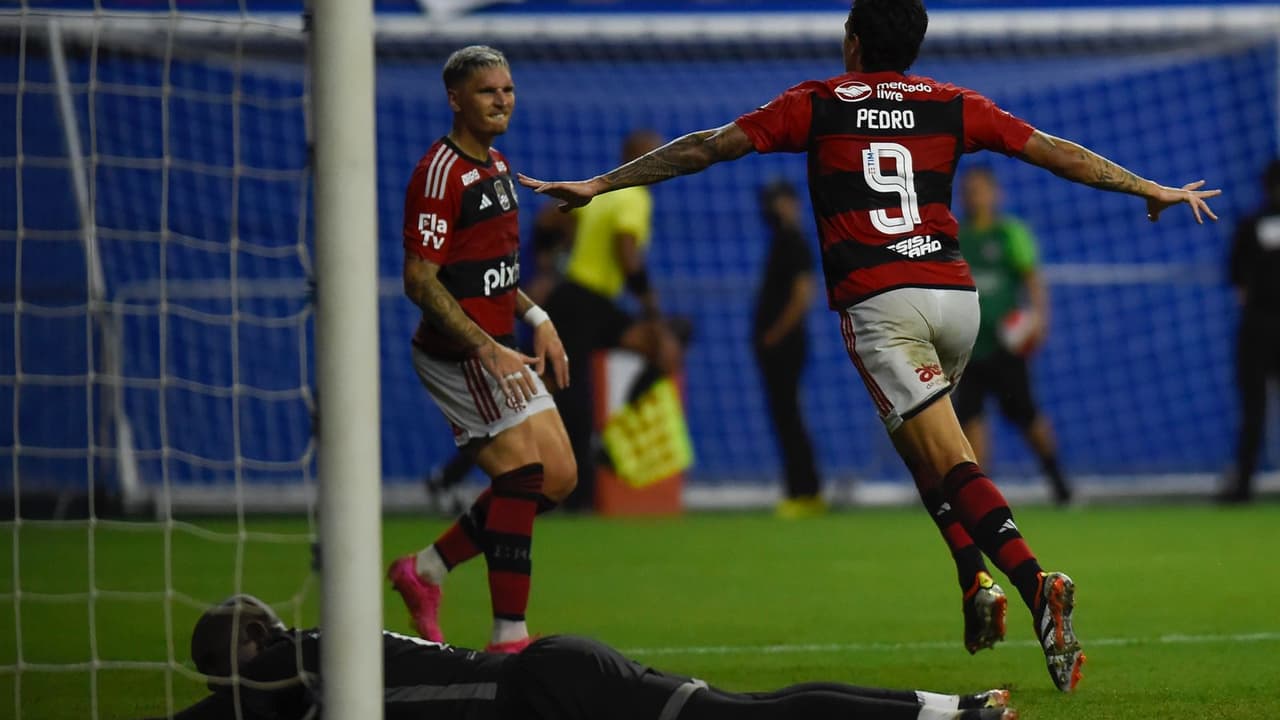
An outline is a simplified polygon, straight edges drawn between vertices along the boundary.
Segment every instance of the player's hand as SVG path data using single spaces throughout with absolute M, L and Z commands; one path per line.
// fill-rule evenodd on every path
M 1034 323 L 1026 341 L 1026 354 L 1030 355 L 1036 352 L 1043 346 L 1047 339 L 1048 329 L 1047 325 L 1041 318 L 1040 314 L 1036 312 Z
M 760 336 L 758 342 L 760 348 L 766 350 L 774 348 L 786 335 L 775 326 L 770 328 Z
M 536 364 L 538 360 L 506 347 L 491 339 L 488 344 L 476 351 L 475 356 L 486 371 L 497 380 L 507 399 L 519 406 L 525 405 L 536 393 L 535 384 L 529 372 L 529 365 Z
M 1184 185 L 1181 189 L 1162 186 L 1158 186 L 1155 194 L 1147 199 L 1148 219 L 1153 222 L 1158 221 L 1160 215 L 1164 210 L 1177 204 L 1186 203 L 1190 206 L 1198 224 L 1204 224 L 1203 216 L 1207 216 L 1214 221 L 1218 219 L 1204 200 L 1218 196 L 1223 192 L 1219 189 L 1211 190 L 1199 190 L 1205 183 L 1204 179 Z
M 518 180 L 522 185 L 531 189 L 540 194 L 548 195 L 559 200 L 558 209 L 564 212 L 587 205 L 601 190 L 596 180 L 565 182 L 547 182 L 534 179 L 518 173 Z
M 537 359 L 534 367 L 537 373 L 545 378 L 548 365 L 551 372 L 550 384 L 554 384 L 554 389 L 561 390 L 569 386 L 569 359 L 552 321 L 547 320 L 533 330 L 533 346 L 534 354 Z

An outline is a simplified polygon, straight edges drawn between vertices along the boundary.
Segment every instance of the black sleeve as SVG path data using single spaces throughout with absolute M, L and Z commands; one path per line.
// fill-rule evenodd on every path
M 1247 284 L 1248 270 L 1256 258 L 1257 252 L 1256 229 L 1257 223 L 1256 218 L 1251 218 L 1240 223 L 1234 234 L 1229 264 L 1229 281 L 1233 287 L 1242 288 Z
M 224 685 L 203 700 L 175 714 L 172 720 L 300 720 L 306 717 L 313 704 L 311 694 L 299 669 L 299 655 L 305 672 L 316 673 L 319 665 L 318 648 L 314 633 L 305 632 L 295 636 L 286 636 L 272 643 L 240 671 L 244 680 L 239 689 L 240 712 L 237 716 L 232 688 Z M 255 687 L 253 683 L 271 683 L 271 687 Z
M 274 720 L 291 720 L 303 718 L 311 707 L 312 697 L 303 677 L 304 671 L 317 672 L 319 664 L 318 644 L 313 633 L 305 632 L 293 639 L 278 641 L 272 644 L 242 670 L 247 682 L 240 687 L 241 704 L 247 718 L 270 718 Z M 253 686 L 253 682 L 273 684 L 267 688 Z
M 193 705 L 173 715 L 173 720 L 234 720 L 236 716 L 230 694 L 215 693 Z M 146 720 L 167 720 L 164 718 L 158 717 Z
M 789 238 L 787 256 L 788 272 L 793 279 L 798 276 L 814 272 L 813 253 L 806 238 L 802 234 L 797 232 Z

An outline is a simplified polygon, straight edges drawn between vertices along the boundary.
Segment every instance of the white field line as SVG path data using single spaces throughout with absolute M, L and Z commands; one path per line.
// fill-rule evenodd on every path
M 895 643 L 835 643 L 669 647 L 635 648 L 623 649 L 624 654 L 640 656 L 772 654 L 831 653 L 931 650 L 952 650 L 961 648 L 960 640 Z M 1172 634 L 1143 638 L 1137 637 L 1081 638 L 1084 648 L 1103 646 L 1178 645 L 1280 642 L 1280 631 L 1242 634 Z M 1011 647 L 1038 647 L 1038 643 L 1030 640 L 1018 640 L 1002 643 Z

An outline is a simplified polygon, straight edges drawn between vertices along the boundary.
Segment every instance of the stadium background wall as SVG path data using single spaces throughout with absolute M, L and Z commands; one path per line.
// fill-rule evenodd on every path
M 1052 336 L 1037 365 L 1036 389 L 1057 424 L 1065 466 L 1073 473 L 1120 485 L 1153 476 L 1219 473 L 1230 460 L 1235 411 L 1231 375 L 1236 311 L 1223 269 L 1232 226 L 1257 203 L 1257 171 L 1277 152 L 1277 43 L 1271 36 L 1051 42 L 931 42 L 914 70 L 980 90 L 1044 130 L 1081 141 L 1150 177 L 1173 183 L 1205 177 L 1228 192 L 1215 206 L 1223 221 L 1198 229 L 1182 211 L 1151 227 L 1136 200 L 1078 188 L 1012 160 L 990 159 L 1008 190 L 1008 209 L 1028 221 L 1040 239 L 1053 299 Z M 100 91 L 93 107 L 77 96 L 81 132 L 97 129 L 99 153 L 157 158 L 168 122 L 168 154 L 191 161 L 163 184 L 156 167 L 99 167 L 95 205 L 98 225 L 120 236 L 164 228 L 200 242 L 162 245 L 101 238 L 108 299 L 127 304 L 154 304 L 163 252 L 169 305 L 188 310 L 167 316 L 164 337 L 156 313 L 122 314 L 120 359 L 124 376 L 185 378 L 162 389 L 124 387 L 143 482 L 155 484 L 163 471 L 175 485 L 221 487 L 238 470 L 247 484 L 296 483 L 311 435 L 310 398 L 283 390 L 310 383 L 307 264 L 291 252 L 305 223 L 306 148 L 302 56 L 293 50 L 248 49 L 239 75 L 214 56 L 191 56 L 171 68 L 172 84 L 207 94 L 207 101 L 170 99 L 165 121 L 159 98 L 142 102 Z M 578 43 L 506 43 L 520 98 L 510 132 L 498 142 L 516 169 L 539 178 L 585 177 L 615 164 L 620 139 L 631 128 L 650 126 L 668 136 L 728 122 L 799 80 L 838 73 L 836 42 Z M 750 309 L 765 245 L 754 192 L 777 176 L 804 183 L 802 157 L 756 157 L 656 187 L 652 273 L 667 310 L 693 318 L 697 335 L 687 363 L 688 417 L 698 462 L 688 477 L 694 486 L 775 482 L 778 464 L 748 343 Z M 377 106 L 381 290 L 383 465 L 388 483 L 409 483 L 453 452 L 450 433 L 412 375 L 407 342 L 418 313 L 399 293 L 402 185 L 421 152 L 448 128 L 439 68 L 450 44 L 390 44 L 380 49 Z M 826 476 L 907 482 L 841 345 L 833 315 L 821 308 L 810 319 L 812 358 L 802 396 Z M 0 425 L 0 492 L 8 494 L 17 468 L 23 488 L 84 486 L 84 460 L 15 450 L 15 419 L 25 447 L 83 449 L 100 398 L 75 384 L 0 385 Z M 30 162 L 0 176 L 0 267 L 15 268 L 19 215 L 28 236 L 77 228 L 67 169 Z M 19 277 L 22 301 L 53 308 L 86 302 L 84 253 L 78 243 L 30 241 L 17 273 L 0 273 L 0 337 L 12 337 Z M 24 314 L 19 325 L 23 374 L 73 377 L 94 371 L 82 319 L 55 313 Z M 29 93 L 22 98 L 21 152 L 28 158 L 66 155 L 55 96 Z M 103 51 L 96 62 L 98 81 L 154 87 L 164 68 L 147 53 Z M 1004 478 L 1031 476 L 1035 464 L 1002 427 L 992 470 Z M 16 117 L 18 53 L 7 37 L 1 62 L 0 117 Z M 280 322 L 235 324 L 242 351 L 234 369 L 219 350 L 231 341 L 228 325 L 207 320 L 234 311 Z M 51 82 L 48 56 L 32 43 L 22 71 L 27 82 Z M 282 250 L 276 257 L 227 252 L 231 235 Z M 72 46 L 67 65 L 74 85 L 88 78 L 87 58 Z M 235 399 L 211 390 L 239 382 L 267 390 Z M 237 448 L 220 431 L 234 414 L 246 429 Z M 525 236 L 540 198 L 521 192 Z M 15 133 L 0 133 L 0 156 L 16 158 Z M 229 168 L 241 168 L 234 229 Z M 0 375 L 15 376 L 14 354 L 0 352 Z M 229 287 L 233 267 L 239 300 L 200 289 Z M 255 98 L 231 118 L 231 92 Z M 156 413 L 157 393 L 167 394 L 167 419 Z M 97 478 L 112 481 L 105 460 Z

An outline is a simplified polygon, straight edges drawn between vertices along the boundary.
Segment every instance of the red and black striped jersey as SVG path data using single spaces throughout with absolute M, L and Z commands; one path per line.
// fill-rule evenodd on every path
M 512 345 L 516 296 L 519 279 L 519 235 L 515 186 L 504 156 L 492 147 L 488 163 L 466 156 L 446 137 L 436 142 L 417 163 L 406 190 L 403 232 L 404 250 L 440 266 L 439 279 L 473 321 L 487 333 L 505 344 Z M 430 355 L 452 359 L 465 357 L 465 349 L 455 339 L 445 334 L 424 315 L 412 340 L 415 345 Z
M 878 293 L 901 287 L 974 288 L 972 279 L 958 247 L 958 223 L 950 211 L 953 179 L 960 155 L 985 149 L 1012 155 L 1021 151 L 1035 129 L 978 93 L 923 77 L 886 72 L 845 74 L 823 81 L 808 81 L 792 87 L 758 110 L 745 114 L 736 121 L 759 152 L 807 152 L 810 195 L 819 232 L 829 304 L 840 310 Z

